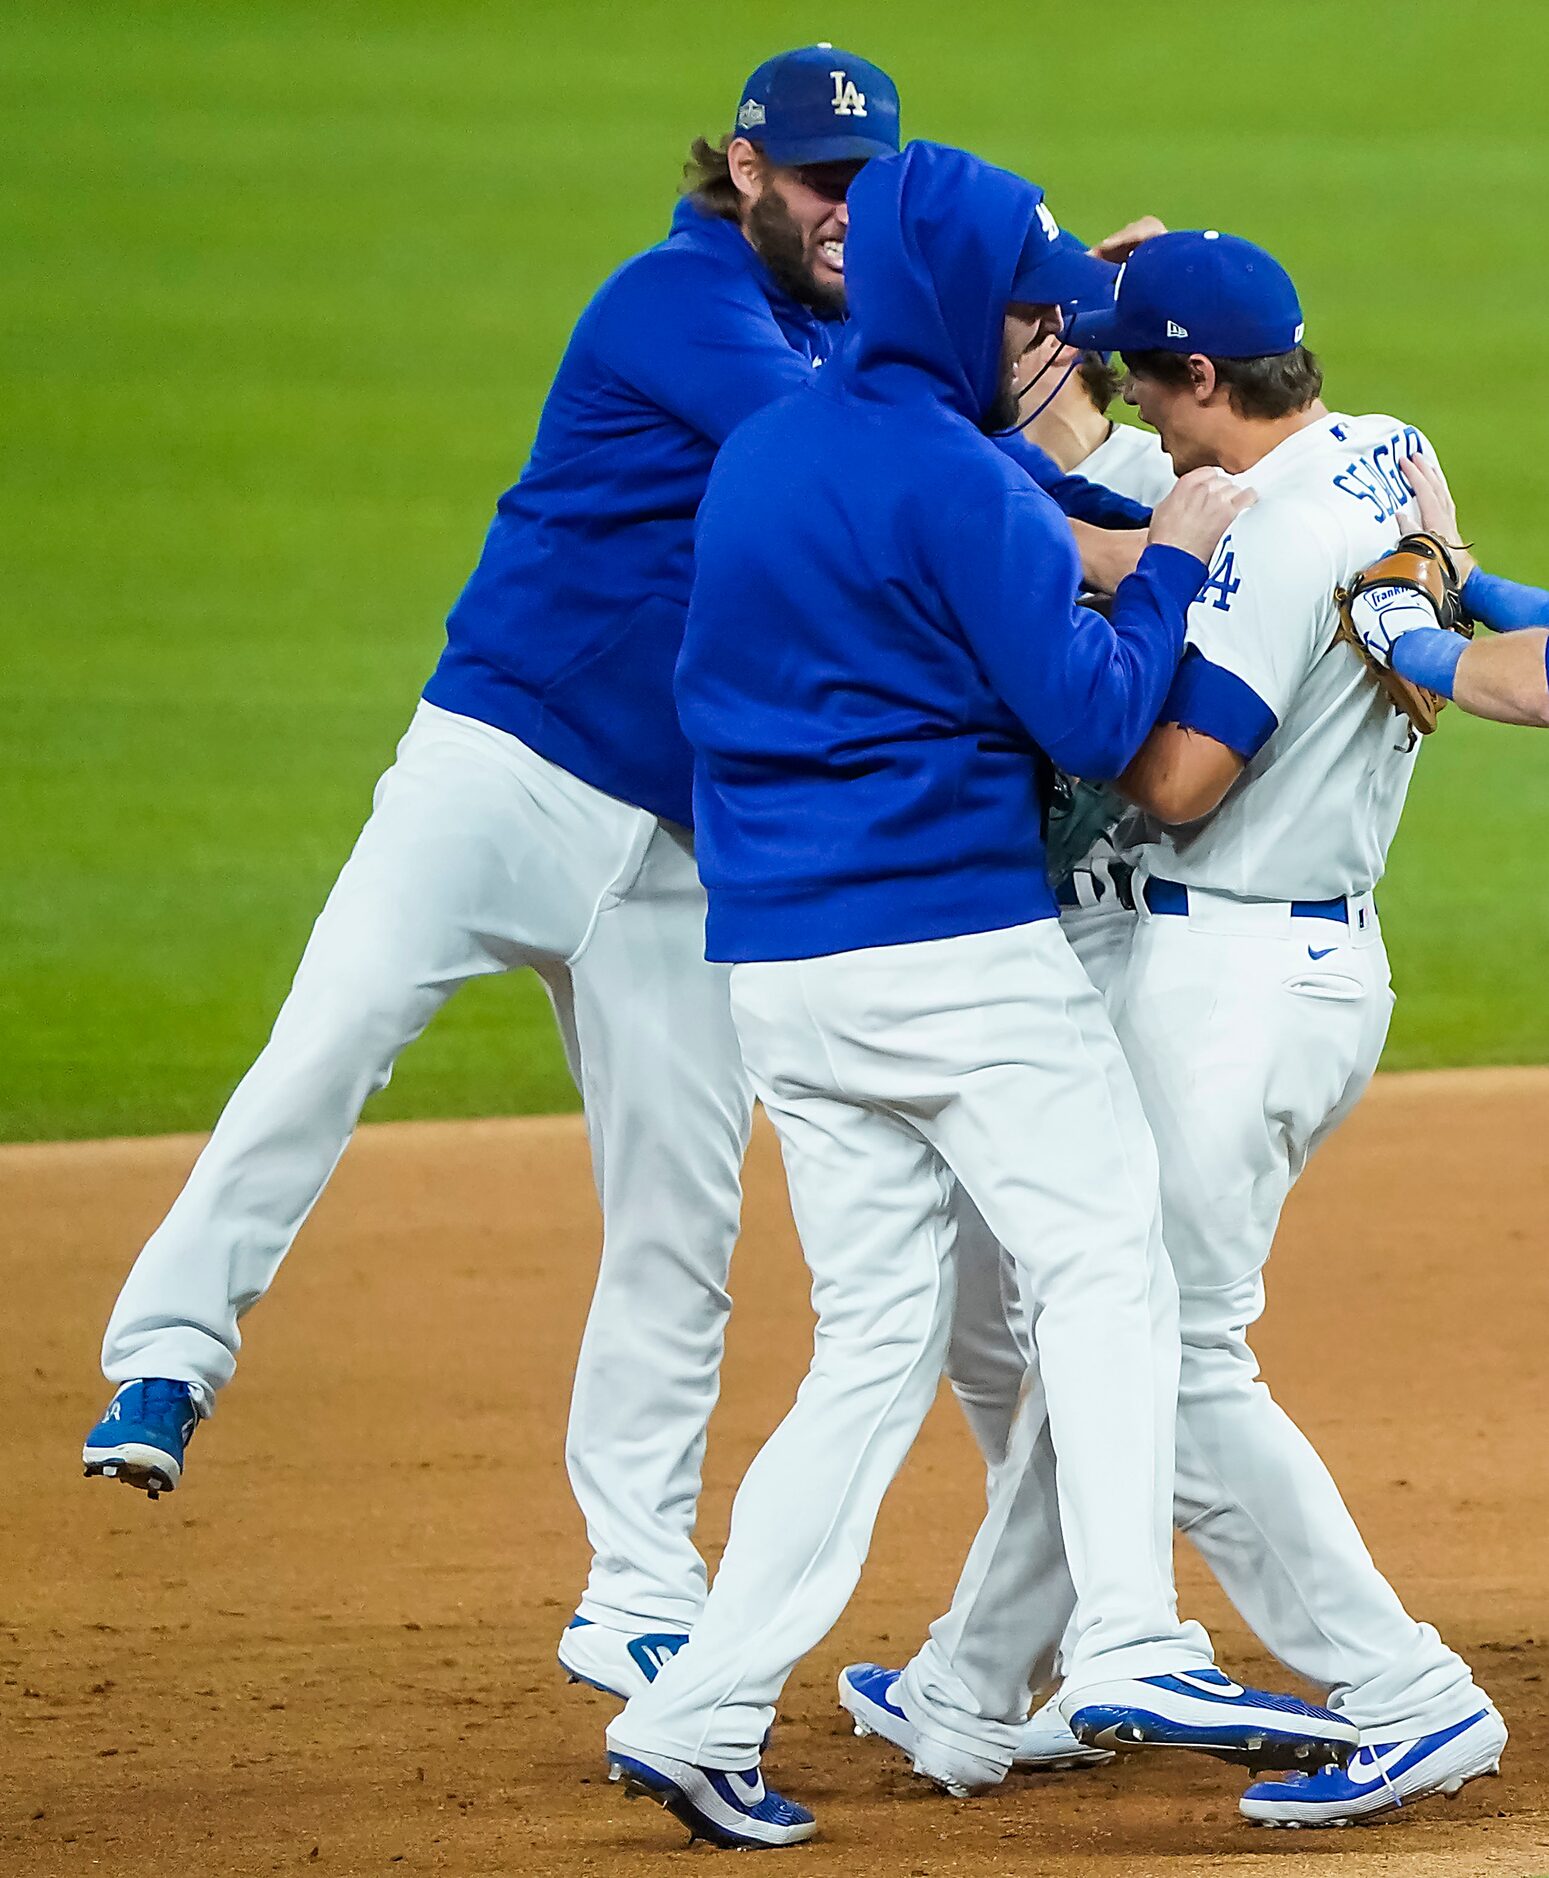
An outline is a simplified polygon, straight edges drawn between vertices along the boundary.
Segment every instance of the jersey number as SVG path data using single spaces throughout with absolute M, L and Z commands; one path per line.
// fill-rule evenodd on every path
M 1218 557 L 1200 591 L 1200 599 L 1209 592 L 1217 595 L 1211 604 L 1218 610 L 1229 611 L 1231 598 L 1241 586 L 1241 580 L 1234 577 L 1234 552 L 1229 548 L 1224 548 Z

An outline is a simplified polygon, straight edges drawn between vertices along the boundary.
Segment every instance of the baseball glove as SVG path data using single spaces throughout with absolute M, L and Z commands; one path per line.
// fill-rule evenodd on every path
M 1455 563 L 1446 544 L 1433 534 L 1414 533 L 1403 536 L 1396 547 L 1358 574 L 1348 587 L 1336 587 L 1335 598 L 1339 613 L 1338 637 L 1351 645 L 1383 689 L 1393 706 L 1407 717 L 1415 732 L 1423 735 L 1433 732 L 1446 699 L 1403 678 L 1369 650 L 1352 618 L 1352 605 L 1362 594 L 1376 594 L 1377 589 L 1398 590 L 1419 596 L 1434 611 L 1437 626 L 1471 639 L 1475 630 L 1463 607 Z
M 1056 769 L 1046 837 L 1047 866 L 1051 887 L 1063 885 L 1100 837 L 1108 834 L 1130 806 L 1112 786 L 1077 780 Z

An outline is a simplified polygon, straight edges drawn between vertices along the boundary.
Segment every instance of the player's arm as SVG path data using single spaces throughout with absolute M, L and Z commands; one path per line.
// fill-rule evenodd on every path
M 1164 824 L 1181 825 L 1201 820 L 1218 806 L 1245 766 L 1245 755 L 1204 732 L 1175 723 L 1161 723 L 1150 733 L 1136 758 L 1117 781 L 1120 791 L 1133 803 Z
M 1211 470 L 1185 479 L 1158 509 L 1150 542 L 1135 572 L 1120 584 L 1108 618 L 1075 604 L 1080 575 L 1073 545 L 1047 504 L 1031 490 L 988 509 L 938 517 L 933 532 L 938 546 L 931 571 L 990 681 L 1039 747 L 1062 769 L 1097 781 L 1115 776 L 1131 761 L 1166 695 L 1181 650 L 1188 606 L 1205 574 L 1204 561 L 1232 517 L 1251 498 Z
M 1086 478 L 1063 471 L 1050 455 L 1019 432 L 994 437 L 1001 450 L 1029 474 L 1069 519 L 1103 529 L 1131 531 L 1146 528 L 1152 512 L 1136 502 Z
M 1442 627 L 1427 596 L 1407 588 L 1376 586 L 1357 595 L 1350 605 L 1350 622 L 1370 658 L 1378 665 L 1390 666 L 1399 676 L 1439 696 L 1450 698 L 1470 714 L 1496 722 L 1549 728 L 1549 628 L 1524 624 L 1498 637 L 1470 642 L 1457 632 Z
M 1452 698 L 1469 714 L 1504 723 L 1549 729 L 1549 629 L 1514 630 L 1506 636 L 1468 643 L 1457 663 Z
M 1549 591 L 1486 573 L 1462 543 L 1455 505 L 1443 475 L 1430 458 L 1417 453 L 1404 459 L 1402 468 L 1416 496 L 1421 528 L 1448 544 L 1462 587 L 1462 602 L 1471 619 L 1499 634 L 1549 626 Z M 1505 672 L 1506 660 L 1491 660 Z
M 1140 530 L 1099 528 L 1072 518 L 1069 525 L 1080 557 L 1084 584 L 1092 593 L 1115 594 L 1123 579 L 1134 572 L 1148 543 L 1147 535 Z
M 1333 571 L 1317 539 L 1282 512 L 1249 511 L 1223 539 L 1189 615 L 1187 647 L 1153 731 L 1119 781 L 1120 790 L 1147 813 L 1165 824 L 1181 825 L 1200 820 L 1218 806 L 1246 766 L 1274 733 L 1318 650 L 1317 637 L 1333 587 Z
M 813 364 L 787 342 L 753 280 L 720 267 L 710 257 L 661 253 L 643 258 L 615 279 L 597 310 L 594 340 L 601 359 L 646 400 L 668 411 L 718 446 L 744 418 L 778 398 L 811 382 Z

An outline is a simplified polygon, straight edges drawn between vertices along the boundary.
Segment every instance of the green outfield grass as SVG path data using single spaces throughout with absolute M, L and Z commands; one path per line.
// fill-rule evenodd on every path
M 0 1137 L 54 1137 L 205 1127 L 261 1042 L 305 936 L 440 645 L 442 616 L 474 557 L 496 494 L 515 476 L 570 322 L 603 274 L 663 230 L 688 137 L 728 121 L 745 70 L 780 45 L 827 36 L 889 64 L 902 85 L 908 132 L 966 143 L 1043 181 L 1063 220 L 1097 234 L 1141 211 L 1241 230 L 1280 251 L 1298 277 L 1336 404 L 1415 418 L 1438 442 L 1484 555 L 1503 570 L 1549 584 L 1549 395 L 1543 341 L 1549 269 L 1549 7 L 1196 1 L 1185 13 L 1119 0 L 1088 26 L 1065 4 L 790 3 L 695 9 L 656 0 L 346 5 L 245 0 L 48 5 L 13 0 L 0 23 L 0 285 L 4 581 L 4 870 L 0 885 Z M 1549 739 L 1449 720 L 1424 761 L 1384 902 L 1401 999 L 1389 1061 L 1404 1066 L 1549 1058 L 1542 948 L 1549 925 Z M 374 1115 L 453 1115 L 567 1106 L 574 1100 L 531 978 L 472 987 L 409 1054 Z

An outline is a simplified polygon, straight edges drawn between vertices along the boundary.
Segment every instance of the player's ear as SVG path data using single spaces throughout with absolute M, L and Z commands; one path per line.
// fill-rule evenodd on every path
M 762 193 L 765 168 L 762 152 L 748 139 L 739 137 L 732 140 L 727 148 L 727 160 L 730 177 L 740 196 L 746 201 L 755 199 Z
M 1217 384 L 1216 370 L 1213 361 L 1203 355 L 1190 355 L 1187 362 L 1191 392 L 1198 404 L 1208 404 L 1215 393 Z

